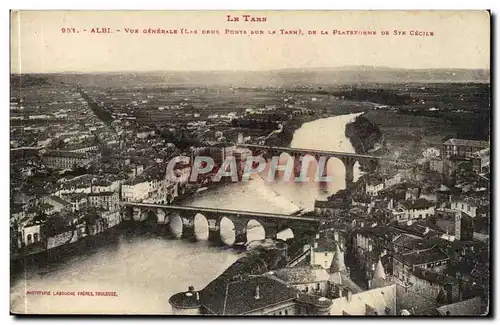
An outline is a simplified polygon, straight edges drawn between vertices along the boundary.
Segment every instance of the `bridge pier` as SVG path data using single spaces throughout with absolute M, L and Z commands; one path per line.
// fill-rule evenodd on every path
M 293 160 L 294 172 L 294 177 L 296 177 L 300 176 L 302 170 L 303 160 L 303 156 L 300 155 L 300 154 L 296 154 L 292 156 Z
M 164 225 L 168 223 L 168 217 L 164 210 L 160 208 L 156 210 L 156 213 L 159 226 L 160 225 Z
M 207 220 L 209 227 L 209 236 L 208 240 L 212 243 L 218 246 L 224 245 L 223 244 L 222 239 L 220 233 L 220 219 L 207 219 Z
M 277 238 L 278 228 L 277 226 L 271 225 L 273 226 L 269 225 L 271 226 L 266 226 L 264 227 L 265 233 L 265 238 L 275 239 Z
M 351 158 L 343 158 L 341 159 L 344 164 L 345 168 L 345 187 L 346 189 L 350 189 L 352 187 L 354 178 L 354 164 L 356 163 L 357 159 Z
M 122 220 L 125 221 L 129 221 L 133 220 L 134 208 L 135 207 L 127 206 L 122 206 Z
M 248 241 L 247 237 L 246 230 L 239 230 L 241 231 L 237 231 L 235 237 L 235 244 L 238 243 L 242 243 L 246 244 Z
M 238 243 L 246 243 L 248 242 L 247 233 L 247 224 L 248 220 L 243 220 L 238 216 L 236 217 L 230 218 L 234 225 L 235 240 L 235 244 Z
M 182 221 L 183 226 L 182 235 L 182 239 L 187 239 L 191 241 L 196 241 L 195 226 L 194 220 L 194 216 L 182 216 Z

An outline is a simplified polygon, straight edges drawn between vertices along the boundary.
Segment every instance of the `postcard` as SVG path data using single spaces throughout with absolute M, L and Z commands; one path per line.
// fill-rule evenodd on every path
M 491 16 L 488 11 L 45 11 L 11 10 L 10 137 L 10 314 L 186 315 L 349 316 L 485 316 L 490 314 L 491 279 L 490 198 L 490 134 L 491 130 L 490 39 Z

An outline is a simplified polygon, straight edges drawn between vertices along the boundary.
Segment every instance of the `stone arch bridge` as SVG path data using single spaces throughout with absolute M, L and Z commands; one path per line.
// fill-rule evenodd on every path
M 268 213 L 234 210 L 172 205 L 164 205 L 145 203 L 122 202 L 125 211 L 124 214 L 124 220 L 132 220 L 138 222 L 144 221 L 148 219 L 160 225 L 168 226 L 172 234 L 177 238 L 184 238 L 197 239 L 195 225 L 195 218 L 201 214 L 206 220 L 207 228 L 209 233 L 207 237 L 214 241 L 229 245 L 241 242 L 247 242 L 246 236 L 250 221 L 253 220 L 259 223 L 265 231 L 265 238 L 276 238 L 277 234 L 282 231 L 288 229 L 292 230 L 294 238 L 300 238 L 304 236 L 314 236 L 319 230 L 322 220 L 316 217 L 293 215 L 287 215 Z M 225 218 L 233 224 L 234 240 L 222 238 L 221 223 Z
M 301 169 L 299 158 L 306 155 L 312 156 L 318 162 L 320 161 L 320 157 L 326 157 L 325 164 L 329 158 L 337 158 L 344 164 L 345 170 L 345 177 L 346 189 L 352 185 L 354 176 L 354 166 L 357 161 L 363 169 L 369 172 L 376 170 L 378 168 L 379 162 L 382 158 L 376 156 L 351 153 L 320 150 L 296 148 L 284 147 L 279 147 L 251 144 L 238 144 L 239 147 L 248 148 L 255 154 L 262 154 L 267 158 L 273 156 L 278 156 L 283 153 L 287 153 L 294 159 L 295 169 L 296 171 Z

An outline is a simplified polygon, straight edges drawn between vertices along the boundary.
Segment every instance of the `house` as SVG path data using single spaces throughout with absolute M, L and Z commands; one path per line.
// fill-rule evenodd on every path
M 398 236 L 393 240 L 392 244 L 394 253 L 404 254 L 412 252 L 416 250 L 426 249 L 430 244 L 425 240 L 421 237 L 406 233 L 402 233 L 402 234 Z
M 311 258 L 310 263 L 313 266 L 320 266 L 325 269 L 329 269 L 337 249 L 338 250 L 341 255 L 343 260 L 343 254 L 340 250 L 339 245 L 344 248 L 346 243 L 340 240 L 338 232 L 335 232 L 333 236 L 322 235 L 318 235 L 315 239 L 313 244 L 310 249 L 311 253 L 310 254 Z
M 418 199 L 410 199 L 403 202 L 399 204 L 398 208 L 393 211 L 393 215 L 396 221 L 422 219 L 435 215 L 435 208 L 434 203 L 422 198 Z
M 27 246 L 33 244 L 39 243 L 42 239 L 42 231 L 41 227 L 43 227 L 39 224 L 34 224 L 23 227 L 21 231 L 21 241 L 22 241 L 21 245 Z
M 392 255 L 392 243 L 394 239 L 401 234 L 401 232 L 391 227 L 384 225 L 370 225 L 355 231 L 353 238 L 353 247 L 356 263 L 359 267 L 360 270 L 364 272 L 365 278 L 367 280 L 372 278 L 378 260 L 382 258 L 385 265 L 389 262 L 388 258 Z M 392 270 L 392 265 L 389 265 L 389 269 Z
M 88 202 L 91 207 L 99 207 L 108 210 L 114 211 L 119 209 L 119 192 L 112 192 L 93 192 L 88 194 Z
M 453 210 L 444 208 L 436 210 L 436 226 L 442 231 L 452 236 L 457 240 L 472 240 L 474 231 L 472 218 L 467 214 L 459 210 Z
M 454 157 L 467 158 L 471 158 L 474 153 L 481 150 L 489 147 L 489 142 L 485 141 L 470 140 L 464 139 L 457 139 L 453 138 L 446 141 L 442 144 L 442 156 L 449 158 Z
M 466 214 L 472 218 L 476 218 L 479 214 L 480 209 L 479 209 L 481 205 L 479 201 L 480 200 L 475 199 L 471 197 L 455 197 L 450 199 L 450 207 L 451 209 L 456 211 L 460 211 Z
M 450 259 L 441 249 L 436 246 L 432 246 L 431 248 L 419 249 L 410 252 L 402 253 L 395 253 L 393 257 L 393 275 L 404 282 L 408 281 L 411 272 L 412 272 L 418 267 L 438 272 L 443 271 L 446 267 Z
M 410 310 L 416 315 L 427 315 L 429 310 L 432 310 L 441 305 L 459 301 L 461 298 L 459 282 L 454 278 L 441 273 L 421 268 L 417 268 L 410 272 L 404 282 L 400 282 L 397 288 L 398 302 L 398 307 Z
M 149 193 L 149 196 L 143 201 L 147 203 L 162 204 L 168 204 L 172 203 L 174 199 L 178 196 L 179 184 L 166 181 L 161 183 L 159 187 L 155 190 Z
M 365 189 L 365 193 L 371 196 L 377 196 L 379 192 L 383 190 L 385 185 L 384 181 L 380 178 L 376 177 L 370 177 L 366 182 Z
M 88 165 L 93 162 L 99 158 L 99 154 L 94 154 L 78 152 L 56 150 L 52 150 L 47 152 L 48 153 L 43 154 L 42 158 L 44 162 L 48 167 L 56 169 L 71 169 L 77 166 L 84 166 Z
M 137 177 L 132 180 L 124 182 L 121 187 L 121 197 L 123 201 L 130 202 L 138 202 L 143 200 L 149 197 L 150 193 L 157 190 L 161 185 L 165 181 L 157 179 L 153 177 L 149 177 L 146 175 L 142 175 Z
M 342 211 L 350 207 L 351 201 L 344 198 L 339 197 L 335 197 L 330 200 L 322 201 L 324 200 L 315 200 L 314 210 L 317 215 L 322 216 L 327 216 L 331 217 L 336 215 Z
M 70 193 L 66 194 L 63 194 L 62 197 L 71 204 L 71 208 L 72 212 L 74 212 L 86 209 L 88 206 L 88 199 L 86 194 L 82 193 Z
M 54 195 L 44 197 L 41 201 L 42 203 L 47 204 L 53 206 L 53 211 L 51 208 L 51 213 L 59 212 L 62 211 L 71 210 L 72 206 L 72 204 L 64 199 L 58 196 Z
M 384 187 L 387 188 L 388 188 L 401 183 L 403 182 L 405 176 L 403 172 L 397 172 L 392 175 L 393 176 L 388 175 L 385 177 L 384 182 Z
M 477 173 L 482 173 L 487 171 L 490 166 L 490 148 L 486 148 L 474 153 L 473 153 L 471 157 L 472 161 L 472 166 L 473 170 Z

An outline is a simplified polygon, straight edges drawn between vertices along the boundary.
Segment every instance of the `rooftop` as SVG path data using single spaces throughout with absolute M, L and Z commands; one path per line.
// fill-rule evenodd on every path
M 221 315 L 241 315 L 250 313 L 266 307 L 293 300 L 297 298 L 297 290 L 281 282 L 267 276 L 258 275 L 246 277 L 239 280 L 226 282 L 219 279 L 214 280 L 205 288 L 200 293 L 201 304 L 209 311 L 214 314 Z
M 297 284 L 317 282 L 328 281 L 329 275 L 327 271 L 321 267 L 315 267 L 308 265 L 302 267 L 286 268 L 275 270 L 270 273 L 289 284 Z
M 418 267 L 417 266 L 413 272 L 413 273 L 415 277 L 434 283 L 439 284 L 444 286 L 446 285 L 457 284 L 458 280 L 442 273 L 435 272 L 430 270 Z
M 86 153 L 75 152 L 69 151 L 55 150 L 51 150 L 53 151 L 48 151 L 48 152 L 44 154 L 44 156 L 51 157 L 74 158 L 79 159 L 85 159 L 88 157 Z
M 443 306 L 437 308 L 438 313 L 443 316 L 450 315 L 462 316 L 465 315 L 480 315 L 485 312 L 485 309 L 482 302 L 480 297 L 476 297 L 471 299 L 466 300 Z
M 65 206 L 67 205 L 71 205 L 71 203 L 65 200 L 60 197 L 55 195 L 51 195 L 50 198 L 53 201 L 57 203 Z
M 400 255 L 393 256 L 397 259 L 402 260 L 403 263 L 407 265 L 421 265 L 435 262 L 439 261 L 448 260 L 449 258 L 442 250 L 435 246 L 421 250 L 417 250 L 407 253 Z
M 452 138 L 443 143 L 445 145 L 467 146 L 473 147 L 484 148 L 489 146 L 489 142 L 485 141 L 461 139 Z
M 386 315 L 386 313 L 393 315 L 396 313 L 396 284 L 360 292 L 356 294 L 353 293 L 350 299 L 343 297 L 332 300 L 332 305 L 330 309 L 330 315 Z
M 420 199 L 412 200 L 407 200 L 401 203 L 402 207 L 406 209 L 415 209 L 417 210 L 422 209 L 426 209 L 431 207 L 434 206 L 434 203 L 425 199 L 421 198 Z

